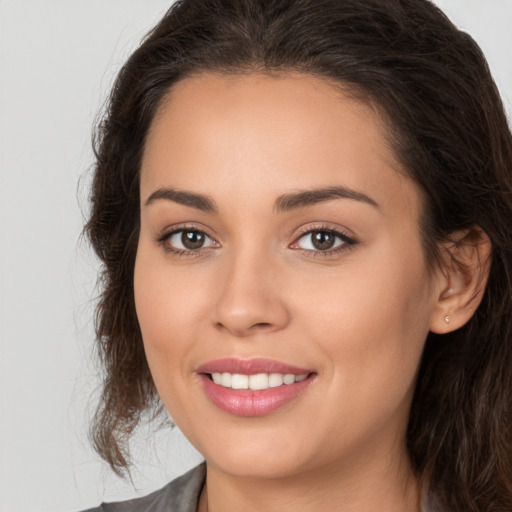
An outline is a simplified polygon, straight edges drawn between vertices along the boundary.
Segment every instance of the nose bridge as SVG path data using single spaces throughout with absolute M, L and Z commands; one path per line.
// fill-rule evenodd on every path
M 257 332 L 278 330 L 282 328 L 288 323 L 289 317 L 288 310 L 276 278 L 279 273 L 277 257 L 271 251 L 251 244 L 238 251 L 234 251 L 231 257 L 226 258 L 225 264 L 226 268 L 222 275 L 215 311 L 215 320 L 217 327 L 228 331 L 238 337 L 249 336 Z

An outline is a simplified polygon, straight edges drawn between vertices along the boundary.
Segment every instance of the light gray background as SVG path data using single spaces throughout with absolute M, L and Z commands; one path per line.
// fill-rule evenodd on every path
M 92 161 L 90 146 L 90 128 L 116 72 L 140 38 L 165 11 L 171 2 L 158 0 L 0 0 L 0 511 L 5 512 L 71 512 L 106 500 L 123 499 L 149 492 L 201 460 L 179 433 L 139 431 L 134 448 L 139 468 L 133 474 L 134 485 L 115 479 L 88 446 L 86 422 L 93 408 L 98 383 L 91 350 L 93 335 L 92 318 L 96 262 L 85 244 L 78 242 L 87 198 L 88 169 Z M 510 118 L 512 95 L 512 0 L 437 0 L 439 4 L 458 25 L 470 32 L 484 49 L 507 106 Z

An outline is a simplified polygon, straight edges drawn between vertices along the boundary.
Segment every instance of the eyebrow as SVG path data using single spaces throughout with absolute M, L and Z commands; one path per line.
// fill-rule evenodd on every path
M 172 201 L 179 204 L 197 209 L 206 212 L 217 212 L 217 208 L 213 199 L 206 195 L 168 188 L 160 188 L 151 194 L 146 201 L 144 205 L 148 206 L 157 200 L 163 199 Z
M 368 204 L 380 210 L 380 206 L 375 200 L 363 193 L 343 186 L 335 186 L 331 187 L 302 191 L 281 196 L 277 199 L 274 205 L 274 209 L 279 212 L 284 212 L 300 208 L 314 205 L 320 203 L 340 198 L 353 200 Z
M 274 210 L 278 212 L 285 212 L 341 198 L 353 200 L 368 204 L 378 209 L 381 209 L 377 202 L 365 194 L 342 186 L 330 187 L 301 191 L 280 196 L 274 203 Z M 216 213 L 218 209 L 214 200 L 209 196 L 197 193 L 169 188 L 160 188 L 151 194 L 144 204 L 147 206 L 158 200 L 164 199 L 205 212 Z

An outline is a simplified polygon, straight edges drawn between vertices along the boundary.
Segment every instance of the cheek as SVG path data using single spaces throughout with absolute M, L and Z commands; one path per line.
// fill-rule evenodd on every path
M 334 278 L 317 281 L 303 290 L 301 308 L 304 321 L 303 328 L 317 343 L 331 364 L 330 370 L 339 384 L 338 389 L 357 390 L 359 399 L 371 402 L 375 395 L 384 392 L 397 398 L 403 395 L 410 387 L 414 380 L 428 330 L 430 314 L 429 279 L 419 250 L 410 254 L 392 255 L 363 263 L 354 259 L 347 263 L 346 269 Z M 381 256 L 387 252 L 379 251 Z
M 162 401 L 174 420 L 181 425 L 186 423 L 186 418 L 194 416 L 194 411 L 187 411 L 188 403 L 187 396 L 190 384 L 189 355 L 194 346 L 193 339 L 198 328 L 197 317 L 202 314 L 197 311 L 200 300 L 197 283 L 190 283 L 190 274 L 187 280 L 177 272 L 171 273 L 165 254 L 155 256 L 154 248 L 147 248 L 141 243 L 137 255 L 134 276 L 134 289 L 136 309 L 143 340 L 145 353 L 154 383 Z
M 137 255 L 134 274 L 134 293 L 136 310 L 144 344 L 146 355 L 153 377 L 158 389 L 160 380 L 168 380 L 172 372 L 165 377 L 167 369 L 171 369 L 183 361 L 182 354 L 187 348 L 185 344 L 180 343 L 180 338 L 175 334 L 186 332 L 194 326 L 191 303 L 195 298 L 183 288 L 184 284 L 170 276 L 164 257 L 155 258 L 154 250 L 148 249 L 140 243 Z
M 191 332 L 197 327 L 199 320 L 205 316 L 208 294 L 205 286 L 201 286 L 203 279 L 197 272 L 192 272 L 185 265 L 182 269 L 169 265 L 165 254 L 155 254 L 155 248 L 147 248 L 141 243 L 137 255 L 134 276 L 134 289 L 136 310 L 145 343 L 165 345 L 173 340 L 176 335 Z

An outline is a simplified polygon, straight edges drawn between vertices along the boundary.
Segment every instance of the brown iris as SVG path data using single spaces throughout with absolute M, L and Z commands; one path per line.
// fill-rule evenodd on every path
M 336 238 L 334 234 L 328 231 L 312 231 L 311 234 L 312 245 L 317 249 L 323 251 L 330 249 L 334 246 Z
M 196 231 L 183 231 L 181 237 L 181 241 L 184 247 L 188 249 L 196 249 L 201 248 L 204 244 L 205 240 L 205 236 L 203 233 Z

